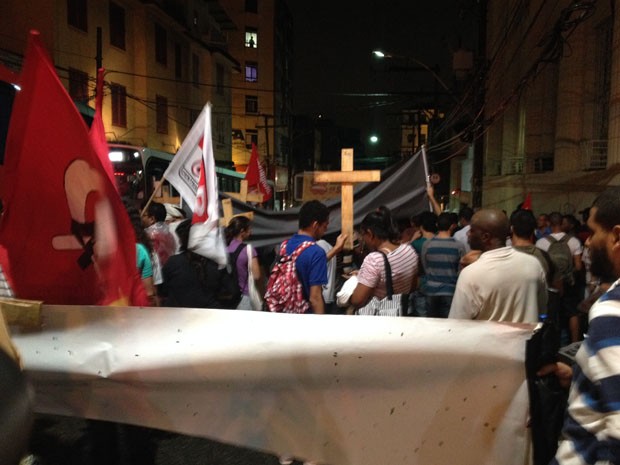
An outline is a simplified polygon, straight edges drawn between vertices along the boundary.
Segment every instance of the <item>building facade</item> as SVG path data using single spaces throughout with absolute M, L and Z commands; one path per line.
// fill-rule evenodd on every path
M 241 73 L 232 76 L 232 125 L 233 143 L 232 158 L 238 171 L 245 171 L 250 159 L 252 143 L 256 144 L 262 164 L 266 166 L 269 179 L 273 180 L 277 191 L 282 192 L 288 188 L 291 121 L 291 96 L 292 18 L 284 0 L 229 0 L 225 2 L 225 10 L 238 27 L 229 33 L 229 47 L 231 54 L 237 58 L 241 66 Z
M 620 15 L 614 14 L 612 2 L 580 2 L 565 0 L 558 2 L 503 0 L 488 0 L 486 47 L 487 76 L 484 105 L 484 154 L 482 180 L 482 206 L 499 208 L 510 212 L 531 193 L 533 210 L 538 213 L 556 210 L 565 213 L 575 213 L 590 205 L 595 196 L 607 186 L 620 184 Z M 452 190 L 461 192 L 465 201 L 470 200 L 470 193 L 476 173 L 472 169 L 472 151 L 466 158 L 452 162 L 460 176 L 452 179 Z
M 172 153 L 176 152 L 205 103 L 209 101 L 213 104 L 213 137 L 215 158 L 222 164 L 231 163 L 232 155 L 231 137 L 232 129 L 232 74 L 240 72 L 239 64 L 228 51 L 227 34 L 236 27 L 216 0 L 106 0 L 100 1 L 76 0 L 5 0 L 0 7 L 0 61 L 11 69 L 19 70 L 25 49 L 29 29 L 37 29 L 56 66 L 59 77 L 79 107 L 93 106 L 97 65 L 102 65 L 106 69 L 105 78 L 103 117 L 108 141 L 148 147 Z

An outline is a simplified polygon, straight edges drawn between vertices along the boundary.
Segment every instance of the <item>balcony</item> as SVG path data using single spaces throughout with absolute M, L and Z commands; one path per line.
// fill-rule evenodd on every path
M 607 168 L 608 140 L 587 140 L 581 142 L 580 146 L 582 157 L 582 170 L 603 170 Z

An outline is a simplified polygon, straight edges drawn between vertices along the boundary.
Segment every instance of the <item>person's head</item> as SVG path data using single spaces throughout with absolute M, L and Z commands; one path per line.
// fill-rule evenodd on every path
M 467 206 L 465 206 L 460 209 L 458 216 L 458 219 L 461 226 L 465 226 L 469 224 L 470 224 L 474 212 L 472 208 Z
M 450 231 L 452 227 L 456 225 L 455 221 L 454 214 L 449 212 L 442 212 L 437 218 L 437 230 L 440 232 L 445 231 Z
M 236 238 L 242 241 L 246 240 L 251 234 L 251 223 L 250 219 L 244 216 L 234 216 L 230 221 L 228 225 L 225 230 L 225 234 L 226 242 L 229 243 Z
M 184 252 L 187 250 L 189 238 L 189 234 L 191 226 L 191 219 L 187 219 L 180 222 L 176 228 L 175 232 L 179 240 L 179 251 Z
M 387 241 L 397 244 L 399 243 L 399 233 L 394 224 L 390 210 L 386 206 L 381 206 L 376 210 L 366 215 L 360 225 L 360 230 L 365 243 L 371 250 L 375 250 L 383 243 Z
M 329 223 L 329 209 L 322 203 L 316 200 L 312 200 L 303 204 L 299 213 L 299 230 L 318 240 L 325 234 Z
M 147 227 L 159 222 L 164 222 L 166 218 L 166 209 L 164 205 L 160 203 L 155 202 L 151 202 L 148 206 L 143 218 L 144 218 L 144 223 Z
M 407 243 L 411 242 L 414 232 L 415 234 L 416 229 L 409 217 L 400 217 L 396 219 L 396 225 L 400 235 L 400 243 Z
M 144 230 L 142 219 L 140 215 L 140 211 L 127 199 L 123 198 L 123 202 L 126 210 L 134 232 L 134 240 L 139 243 L 143 244 L 149 251 L 153 248 L 150 240 L 148 236 Z
M 562 231 L 571 234 L 575 234 L 577 229 L 579 226 L 579 222 L 575 216 L 571 214 L 563 215 L 562 221 L 561 226 L 562 224 Z
M 607 282 L 617 280 L 620 276 L 620 188 L 613 188 L 605 191 L 595 200 L 590 210 L 588 225 L 592 232 L 591 236 L 587 239 L 586 244 L 589 248 L 591 253 L 591 273 Z
M 471 227 L 468 233 L 468 239 L 471 249 L 484 251 L 483 252 L 505 246 L 506 240 L 510 230 L 508 218 L 502 210 L 494 209 L 481 209 L 472 216 Z
M 553 233 L 562 231 L 562 223 L 563 215 L 559 212 L 556 211 L 549 214 L 549 225 Z
M 549 217 L 548 215 L 543 213 L 538 216 L 537 221 L 537 229 L 542 230 L 548 227 L 549 227 Z
M 426 211 L 421 213 L 419 219 L 422 230 L 428 232 L 433 233 L 437 233 L 437 216 L 434 212 Z
M 532 212 L 528 210 L 517 210 L 510 216 L 510 225 L 512 234 L 519 238 L 532 241 L 537 224 L 536 218 Z

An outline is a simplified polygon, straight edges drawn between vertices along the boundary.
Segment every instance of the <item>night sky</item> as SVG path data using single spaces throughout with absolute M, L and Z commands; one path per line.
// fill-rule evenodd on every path
M 462 46 L 473 50 L 476 45 L 476 0 L 329 0 L 288 0 L 294 23 L 294 111 L 298 114 L 315 116 L 321 114 L 343 126 L 361 128 L 364 143 L 373 131 L 380 135 L 382 142 L 375 147 L 367 145 L 368 155 L 381 155 L 399 148 L 399 121 L 396 115 L 401 108 L 422 105 L 424 99 L 405 94 L 411 91 L 434 91 L 435 82 L 430 73 L 410 71 L 389 71 L 384 63 L 371 56 L 372 50 L 381 49 L 396 55 L 413 57 L 431 67 L 439 65 L 441 79 L 450 84 L 452 80 L 452 52 Z M 392 95 L 372 95 L 384 93 Z

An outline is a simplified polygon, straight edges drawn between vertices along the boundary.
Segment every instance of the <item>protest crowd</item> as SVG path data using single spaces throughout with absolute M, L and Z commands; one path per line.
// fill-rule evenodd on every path
M 127 200 L 117 221 L 131 238 L 132 273 L 123 279 L 132 285 L 115 297 L 127 304 L 149 307 L 180 307 L 309 314 L 461 319 L 534 324 L 542 322 L 557 332 L 557 349 L 584 340 L 572 366 L 552 356 L 536 367 L 538 377 L 554 377 L 566 388 L 573 378 L 563 431 L 554 431 L 556 449 L 546 452 L 546 459 L 562 464 L 620 463 L 620 397 L 618 348 L 620 295 L 615 282 L 620 276 L 620 193 L 616 190 L 603 192 L 590 208 L 583 209 L 581 221 L 569 214 L 532 212 L 530 205 L 520 204 L 512 213 L 485 208 L 475 211 L 465 206 L 457 213 L 442 211 L 429 184 L 426 192 L 434 208 L 410 218 L 395 218 L 388 208 L 379 204 L 355 227 L 352 250 L 345 250 L 346 234 L 326 238 L 330 217 L 329 208 L 317 200 L 304 203 L 299 210 L 297 232 L 276 247 L 252 248 L 252 221 L 242 216 L 230 218 L 220 239 L 226 240 L 224 256 L 208 258 L 196 246 L 194 228 L 212 215 L 196 195 L 192 218 L 175 205 L 152 202 L 138 207 Z M 1 251 L 10 260 L 3 260 L 0 289 L 5 298 L 32 298 L 21 294 L 12 281 L 22 276 L 10 249 Z M 78 249 L 87 251 L 84 267 L 97 260 L 97 273 L 112 282 L 114 277 L 105 274 L 105 261 L 116 259 L 96 244 L 87 245 L 92 232 Z M 129 435 L 137 446 L 144 440 L 144 433 L 134 429 Z M 107 428 L 92 424 L 98 438 L 105 438 Z M 103 462 L 109 443 L 101 442 L 98 456 Z M 123 205 L 119 196 L 109 195 L 114 207 Z M 281 456 L 280 463 L 293 463 L 293 457 Z M 62 247 L 70 247 L 69 239 L 63 239 Z M 6 206 L 11 214 L 11 197 Z M 209 230 L 218 235 L 218 226 Z M 142 449 L 143 459 L 150 456 Z

